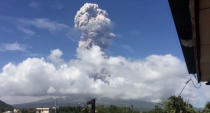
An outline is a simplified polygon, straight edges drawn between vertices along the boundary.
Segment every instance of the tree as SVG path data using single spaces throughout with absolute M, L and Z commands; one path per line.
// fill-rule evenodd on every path
M 192 105 L 184 101 L 181 96 L 177 97 L 176 96 L 172 96 L 168 98 L 169 99 L 154 107 L 156 108 L 152 111 L 150 112 L 153 113 L 196 113 L 196 112 Z
M 205 106 L 203 112 L 204 113 L 210 113 L 210 102 L 208 102 Z

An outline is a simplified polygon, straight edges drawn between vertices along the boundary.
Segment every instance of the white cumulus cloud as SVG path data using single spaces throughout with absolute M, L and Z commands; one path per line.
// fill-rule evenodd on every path
M 53 63 L 58 64 L 62 64 L 64 62 L 62 58 L 61 60 L 61 56 L 63 55 L 63 52 L 59 49 L 56 49 L 52 50 L 50 55 L 48 57 Z
M 58 95 L 84 94 L 97 95 L 103 97 L 115 98 L 130 99 L 137 99 L 155 102 L 157 102 L 168 97 L 172 95 L 177 95 L 180 91 L 188 77 L 186 76 L 187 72 L 185 64 L 177 58 L 169 54 L 165 55 L 153 55 L 149 56 L 144 59 L 134 60 L 129 60 L 124 57 L 120 56 L 106 56 L 104 52 L 102 52 L 98 46 L 93 46 L 89 49 L 78 49 L 77 58 L 69 61 L 71 62 L 64 62 L 61 64 L 54 63 L 54 61 L 48 61 L 44 58 L 28 58 L 18 64 L 9 63 L 3 67 L 2 71 L 0 74 L 0 88 L 1 90 L 0 95 L 2 96 L 6 95 L 15 96 L 35 96 Z M 199 96 L 194 87 L 187 87 L 183 94 L 186 97 L 194 102 L 199 101 Z M 55 55 L 55 58 L 61 59 L 61 50 L 56 49 L 56 50 L 51 51 L 51 56 Z

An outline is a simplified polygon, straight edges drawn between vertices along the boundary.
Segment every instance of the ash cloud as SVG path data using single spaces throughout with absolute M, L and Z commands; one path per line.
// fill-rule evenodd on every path
M 112 33 L 112 23 L 110 19 L 109 20 L 108 15 L 106 11 L 99 8 L 97 4 L 85 3 L 77 13 L 74 20 L 75 24 L 75 28 L 79 29 L 81 32 L 81 39 L 79 42 L 79 47 L 82 48 L 90 48 L 94 45 L 100 46 L 99 47 L 102 49 L 104 49 L 108 47 L 113 37 L 114 39 L 115 35 L 116 34 Z

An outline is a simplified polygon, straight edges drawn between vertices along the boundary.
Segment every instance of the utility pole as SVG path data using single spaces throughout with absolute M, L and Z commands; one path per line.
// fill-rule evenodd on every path
M 89 105 L 91 105 L 91 113 L 95 113 L 95 98 L 92 99 L 86 103 Z

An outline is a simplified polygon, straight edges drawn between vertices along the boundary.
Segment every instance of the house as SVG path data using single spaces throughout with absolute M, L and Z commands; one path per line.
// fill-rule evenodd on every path
M 51 110 L 48 108 L 36 108 L 36 113 L 51 113 L 49 111 Z
M 14 113 L 11 111 L 4 111 L 6 112 L 2 112 L 5 113 Z
M 13 113 L 19 113 L 21 111 L 18 109 L 13 109 Z

